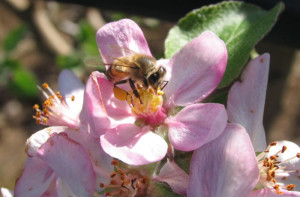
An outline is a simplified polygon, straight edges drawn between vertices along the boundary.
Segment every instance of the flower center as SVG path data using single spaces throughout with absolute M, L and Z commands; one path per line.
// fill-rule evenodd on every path
M 115 167 L 115 171 L 110 175 L 111 181 L 110 179 L 110 184 L 106 185 L 102 183 L 100 183 L 100 187 L 106 189 L 105 196 L 114 196 L 123 197 L 121 196 L 128 197 L 142 196 L 145 194 L 145 190 L 148 179 L 146 176 L 142 176 L 138 174 L 126 172 L 118 167 L 118 163 L 115 159 L 112 163 Z
M 136 96 L 133 91 L 126 91 L 120 88 L 116 87 L 115 86 L 113 91 L 115 97 L 120 100 L 127 101 L 128 104 L 131 108 L 132 113 L 139 118 L 142 118 L 145 122 L 146 124 L 153 125 L 157 125 L 163 122 L 166 117 L 166 114 L 164 108 L 162 108 L 163 99 L 162 94 L 163 96 L 164 92 L 160 90 L 155 91 L 151 88 L 138 87 L 136 90 L 137 90 L 139 97 Z
M 59 92 L 54 93 L 54 92 L 49 86 L 47 83 L 42 84 L 43 89 L 40 87 L 38 87 L 46 98 L 46 99 L 43 103 L 42 108 L 41 110 L 38 104 L 33 105 L 33 109 L 37 111 L 36 112 L 35 116 L 32 117 L 36 119 L 36 123 L 39 124 L 47 125 L 60 126 L 67 126 L 71 128 L 75 128 L 76 129 L 79 122 L 78 118 L 73 116 L 75 115 L 70 111 L 70 110 L 68 105 L 66 104 L 65 99 Z M 74 102 L 75 98 L 73 95 L 70 99 Z
M 280 182 L 280 177 L 282 181 L 283 180 L 286 180 L 284 179 L 292 174 L 290 173 L 297 172 L 292 170 L 287 171 L 285 165 L 285 163 L 295 158 L 300 158 L 300 154 L 299 153 L 293 157 L 290 158 L 282 161 L 278 161 L 278 157 L 283 155 L 288 147 L 284 146 L 283 146 L 281 150 L 272 155 L 268 156 L 266 156 L 272 146 L 274 146 L 278 143 L 274 142 L 268 146 L 266 150 L 258 155 L 257 158 L 259 168 L 260 178 L 259 183 L 264 186 L 269 188 L 273 188 L 278 194 L 282 194 L 281 189 L 289 190 L 289 191 L 294 189 L 295 185 L 294 184 L 290 184 L 286 185 L 282 182 Z

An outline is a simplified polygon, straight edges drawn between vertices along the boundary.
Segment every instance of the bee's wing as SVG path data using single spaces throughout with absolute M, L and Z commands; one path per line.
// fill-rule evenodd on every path
M 84 59 L 84 63 L 89 65 L 98 66 L 103 66 L 107 64 L 108 63 L 104 63 L 100 57 L 96 56 L 95 57 L 93 56 L 89 57 L 87 57 Z
M 92 66 L 111 66 L 113 63 L 104 62 L 100 57 L 96 56 L 94 57 L 86 57 L 84 60 L 85 64 Z M 126 61 L 120 58 L 110 57 L 109 58 L 112 59 L 112 62 L 116 61 L 114 60 L 119 60 L 117 61 L 122 62 L 122 64 L 118 64 L 118 66 L 125 67 L 129 67 L 134 69 L 138 69 L 140 68 L 134 65 L 131 65 Z
M 107 48 L 108 48 L 112 51 L 118 52 L 119 55 L 120 53 L 119 57 L 124 56 L 130 56 L 138 54 L 138 53 L 133 50 L 130 49 L 124 46 L 120 46 L 111 44 L 107 45 L 106 44 Z

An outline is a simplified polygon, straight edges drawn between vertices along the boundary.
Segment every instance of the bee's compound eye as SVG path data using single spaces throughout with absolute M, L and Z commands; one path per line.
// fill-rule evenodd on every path
M 156 73 L 151 74 L 148 79 L 149 83 L 152 85 L 156 83 L 158 81 L 159 77 L 159 73 L 158 72 L 154 72 Z

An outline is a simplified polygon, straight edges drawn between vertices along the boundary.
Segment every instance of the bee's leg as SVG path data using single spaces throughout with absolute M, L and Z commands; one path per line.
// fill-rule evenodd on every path
M 128 92 L 118 87 L 117 85 L 126 83 L 128 80 L 122 80 L 120 81 L 116 81 L 114 84 L 114 92 L 115 90 L 115 88 L 121 89 L 122 91 L 126 92 L 126 96 L 124 97 L 125 96 L 117 97 L 117 98 L 122 101 L 125 100 L 127 100 L 128 96 L 130 96 Z M 133 105 L 132 101 L 131 104 Z M 115 92 L 113 93 L 115 94 Z
M 146 88 L 146 90 L 149 86 L 147 79 L 144 77 L 143 82 Z
M 132 89 L 135 96 L 135 97 L 139 99 L 141 104 L 143 104 L 140 98 L 138 91 L 137 91 L 133 81 L 130 79 L 129 78 L 129 82 L 130 86 Z
M 123 84 L 127 82 L 127 78 L 126 80 L 117 81 L 114 83 L 114 87 L 115 86 L 119 84 Z
M 166 80 L 162 81 L 165 83 L 162 85 L 161 90 L 163 90 L 168 83 L 170 81 L 164 81 Z

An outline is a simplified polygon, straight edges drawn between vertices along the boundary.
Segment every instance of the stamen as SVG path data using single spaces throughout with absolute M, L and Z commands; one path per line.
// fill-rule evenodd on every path
M 147 177 L 145 176 L 141 176 L 135 172 L 134 174 L 125 171 L 117 166 L 116 165 L 117 162 L 112 162 L 112 165 L 114 165 L 116 171 L 112 172 L 110 178 L 111 176 L 111 179 L 109 185 L 105 185 L 104 183 L 100 183 L 99 187 L 104 188 L 105 188 L 106 191 L 105 196 L 113 196 L 118 197 L 120 196 L 125 197 L 130 196 L 134 196 L 138 195 L 139 196 L 144 194 L 145 193 L 144 189 L 146 188 Z
M 267 148 L 266 150 L 257 156 L 257 158 L 260 174 L 260 179 L 259 183 L 264 186 L 270 188 L 275 189 L 276 193 L 281 194 L 282 192 L 281 190 L 286 188 L 289 191 L 295 188 L 295 184 L 290 184 L 285 186 L 281 181 L 286 179 L 287 175 L 288 177 L 290 173 L 296 172 L 294 171 L 289 171 L 285 170 L 285 166 L 283 164 L 290 160 L 300 156 L 300 153 L 295 156 L 282 161 L 278 159 L 280 155 L 281 154 L 285 154 L 287 147 L 283 146 L 280 150 L 271 155 L 266 157 L 266 154 L 270 152 L 270 148 L 277 145 L 277 142 L 272 142 Z M 277 183 L 278 180 L 281 183 Z
M 51 89 L 47 83 L 43 83 L 42 88 L 38 87 L 46 98 L 42 105 L 42 109 L 41 110 L 38 104 L 34 104 L 33 108 L 36 112 L 35 116 L 32 118 L 36 119 L 36 123 L 39 124 L 47 125 L 60 126 L 67 126 L 71 128 L 77 129 L 77 128 L 79 124 L 79 119 L 70 111 L 69 107 L 60 93 L 61 92 L 55 92 Z
M 122 101 L 127 101 L 128 105 L 130 106 L 131 110 L 132 113 L 137 116 L 137 119 L 142 119 L 146 124 L 155 126 L 163 122 L 166 117 L 166 115 L 164 110 L 162 107 L 163 99 L 162 95 L 165 93 L 161 90 L 155 90 L 151 87 L 147 88 L 139 86 L 136 87 L 137 95 L 136 92 L 130 91 L 126 91 L 122 89 L 115 86 L 113 90 L 115 98 Z

